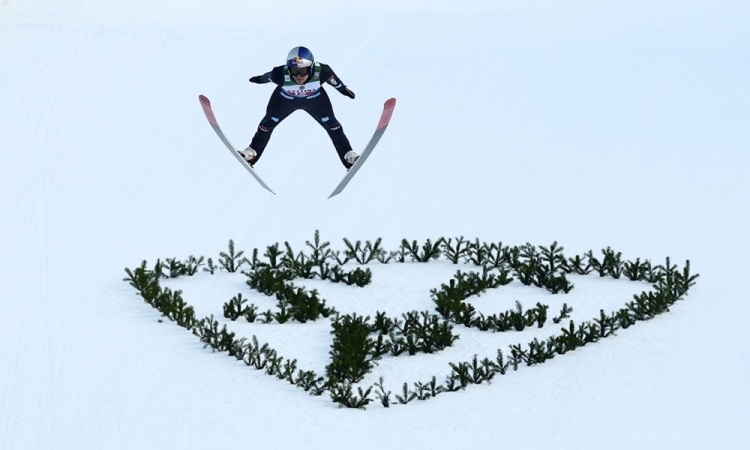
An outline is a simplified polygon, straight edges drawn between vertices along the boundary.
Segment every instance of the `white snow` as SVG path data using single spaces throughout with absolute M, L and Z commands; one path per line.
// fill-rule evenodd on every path
M 631 448 L 745 449 L 750 441 L 747 262 L 750 201 L 747 174 L 750 164 L 750 5 L 740 1 L 494 1 L 330 1 L 320 4 L 291 0 L 281 4 L 227 0 L 209 2 L 0 0 L 0 320 L 0 449 L 293 448 L 470 448 L 476 445 L 528 449 Z M 700 277 L 688 296 L 663 315 L 587 347 L 466 390 L 386 409 L 374 401 L 366 411 L 339 409 L 327 396 L 317 397 L 209 349 L 142 301 L 124 279 L 124 268 L 160 258 L 217 257 L 231 239 L 246 253 L 284 240 L 300 251 L 316 230 L 338 250 L 343 240 L 382 240 L 393 251 L 403 238 L 423 240 L 458 236 L 513 245 L 561 243 L 567 257 L 610 246 L 628 258 L 690 265 Z M 319 61 L 328 63 L 357 96 L 353 101 L 329 89 L 337 116 L 356 149 L 369 140 L 386 98 L 398 98 L 393 120 L 374 153 L 341 196 L 326 199 L 344 173 L 326 133 L 304 113 L 294 114 L 278 127 L 257 169 L 278 195 L 266 193 L 227 152 L 205 120 L 197 95 L 209 96 L 222 129 L 237 147 L 248 144 L 264 111 L 272 87 L 252 85 L 246 79 L 282 64 L 289 48 L 307 45 Z M 362 289 L 318 281 L 297 283 L 314 289 L 339 310 L 369 315 L 431 309 L 429 290 L 449 280 L 457 268 L 444 260 L 423 265 L 372 265 L 374 284 Z M 383 376 L 389 390 L 400 393 L 401 383 L 444 378 L 454 363 L 560 331 L 549 323 L 543 330 L 496 334 L 461 329 L 455 346 L 438 354 L 383 359 L 368 380 Z M 621 306 L 648 285 L 591 276 L 575 278 L 573 293 L 556 296 L 515 283 L 474 300 L 487 314 L 540 301 L 572 304 L 576 323 Z M 257 336 L 307 369 L 324 370 L 331 340 L 326 319 L 314 324 L 231 324 L 238 333 Z M 202 275 L 169 281 L 202 316 L 221 316 L 221 304 L 240 291 L 257 303 L 273 301 L 249 290 L 240 274 Z

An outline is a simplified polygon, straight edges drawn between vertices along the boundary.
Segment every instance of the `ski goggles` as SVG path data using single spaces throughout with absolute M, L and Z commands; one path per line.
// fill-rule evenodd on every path
M 293 67 L 289 69 L 290 74 L 293 76 L 305 76 L 309 74 L 309 68 L 307 67 Z

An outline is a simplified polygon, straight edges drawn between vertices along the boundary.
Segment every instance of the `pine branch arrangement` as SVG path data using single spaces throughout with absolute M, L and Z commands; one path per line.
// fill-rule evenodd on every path
M 470 246 L 470 242 L 462 236 L 456 238 L 456 243 L 454 247 L 452 238 L 446 239 L 448 240 L 443 239 L 442 251 L 448 260 L 454 264 L 458 264 L 458 262 L 464 258 L 466 258 L 469 253 Z
M 564 303 L 561 310 L 559 315 L 552 319 L 555 324 L 559 324 L 563 319 L 570 317 L 570 313 L 574 311 L 572 307 L 568 307 L 567 303 Z
M 503 246 L 502 242 L 496 243 L 484 244 L 486 256 L 486 262 L 483 266 L 486 268 L 498 269 L 505 272 L 510 266 L 512 258 L 512 253 L 510 247 Z
M 489 263 L 488 251 L 486 246 L 484 243 L 480 243 L 478 237 L 474 242 L 470 243 L 466 252 L 465 251 L 464 260 L 468 263 L 473 264 L 477 266 L 484 266 Z
M 638 281 L 645 280 L 647 276 L 650 266 L 650 262 L 646 261 L 643 265 L 640 261 L 640 257 L 633 262 L 631 261 L 626 261 L 623 266 L 623 273 L 629 280 L 634 281 Z
M 340 408 L 346 407 L 347 408 L 366 409 L 366 407 L 372 400 L 370 396 L 372 390 L 372 386 L 364 390 L 360 387 L 357 388 L 358 396 L 353 394 L 352 383 L 342 383 L 340 384 L 334 384 L 329 387 L 331 397 L 334 403 L 338 403 Z
M 567 269 L 569 273 L 574 273 L 580 275 L 586 275 L 592 272 L 595 269 L 591 266 L 591 262 L 587 255 L 582 256 L 580 255 L 576 255 L 573 257 L 568 259 Z
M 154 307 L 153 302 L 160 290 L 158 272 L 147 269 L 147 262 L 144 260 L 140 266 L 132 270 L 126 267 L 125 271 L 128 276 L 122 280 L 127 282 L 138 291 L 137 293 L 143 298 L 145 302 L 150 304 Z
M 241 266 L 248 261 L 242 258 L 244 251 L 236 251 L 235 246 L 233 240 L 229 240 L 228 248 L 228 252 L 220 252 L 221 259 L 219 261 L 221 267 L 231 273 L 238 271 Z
M 320 267 L 326 264 L 328 260 L 333 259 L 332 251 L 330 248 L 330 242 L 323 242 L 321 243 L 319 230 L 315 230 L 313 242 L 307 241 L 306 242 L 307 247 L 313 251 L 309 256 L 314 265 Z
M 402 393 L 395 396 L 399 404 L 407 404 L 417 398 L 417 393 L 410 390 L 408 384 L 404 382 L 402 389 Z
M 442 252 L 441 250 L 443 238 L 440 238 L 433 244 L 429 238 L 420 248 L 416 240 L 415 240 L 410 243 L 405 239 L 402 240 L 401 247 L 402 254 L 408 255 L 411 257 L 412 261 L 425 263 L 431 260 L 439 258 Z
M 223 307 L 223 311 L 224 317 L 234 321 L 241 316 L 245 315 L 245 304 L 247 303 L 247 299 L 243 298 L 241 293 L 240 293 L 228 301 Z
M 203 268 L 203 271 L 210 273 L 213 276 L 218 269 L 219 271 L 219 267 L 215 265 L 212 259 L 213 258 L 208 258 L 207 261 L 207 266 Z
M 330 381 L 337 384 L 346 383 L 354 384 L 360 382 L 365 375 L 371 371 L 378 357 L 374 352 L 375 343 L 370 336 L 368 322 L 370 318 L 359 316 L 355 313 L 351 315 L 338 315 L 332 322 L 332 333 L 334 337 L 330 352 L 331 362 L 326 367 L 326 373 Z
M 168 273 L 168 278 L 174 278 L 178 277 L 187 273 L 187 270 L 183 263 L 175 258 L 168 258 L 164 260 L 166 263 L 164 266 Z
M 347 248 L 345 251 L 346 256 L 350 259 L 354 259 L 360 264 L 366 264 L 381 257 L 382 254 L 387 253 L 381 248 L 382 239 L 378 238 L 374 244 L 368 240 L 363 246 L 361 241 L 356 241 L 354 245 L 348 239 L 344 238 L 344 242 Z
M 399 403 L 430 399 L 441 393 L 465 389 L 469 385 L 492 381 L 497 374 L 504 375 L 508 369 L 541 364 L 555 357 L 610 336 L 637 323 L 668 311 L 675 302 L 684 298 L 699 276 L 691 273 L 690 260 L 680 269 L 667 258 L 665 264 L 654 266 L 648 261 L 623 261 L 620 253 L 608 247 L 602 250 L 603 258 L 599 262 L 592 252 L 566 260 L 560 245 L 507 247 L 463 239 L 428 241 L 422 246 L 404 239 L 398 252 L 389 253 L 384 250 L 380 238 L 374 243 L 344 240 L 348 248 L 343 253 L 332 251 L 316 230 L 314 242 L 306 242 L 312 254 L 295 253 L 287 241 L 283 252 L 277 245 L 268 247 L 265 256 L 269 262 L 260 262 L 256 248 L 250 262 L 230 239 L 228 252 L 222 252 L 218 267 L 209 257 L 204 267 L 204 258 L 191 256 L 184 262 L 174 258 L 159 259 L 151 270 L 145 261 L 133 270 L 126 268 L 126 280 L 141 297 L 168 319 L 189 330 L 215 352 L 226 353 L 256 369 L 301 388 L 313 395 L 329 392 L 334 402 L 343 407 L 364 409 L 371 401 L 372 390 L 376 387 L 375 396 L 385 408 L 391 405 L 391 392 L 384 389 L 383 379 L 366 389 L 352 386 L 369 373 L 377 360 L 384 355 L 432 353 L 451 345 L 459 337 L 451 332 L 453 323 L 479 328 L 484 331 L 522 330 L 535 324 L 542 328 L 548 316 L 548 306 L 538 303 L 535 308 L 524 311 L 519 301 L 514 309 L 490 317 L 480 313 L 465 299 L 511 282 L 510 271 L 514 271 L 522 283 L 545 288 L 553 293 L 569 291 L 572 287 L 565 274 L 585 275 L 595 270 L 601 276 L 651 282 L 654 290 L 636 295 L 624 307 L 608 315 L 602 310 L 597 318 L 576 325 L 572 320 L 559 334 L 544 341 L 535 338 L 527 346 L 511 345 L 508 359 L 499 348 L 495 360 L 474 358 L 470 361 L 450 364 L 450 372 L 443 385 L 438 384 L 434 375 L 428 383 L 415 382 L 413 391 L 406 382 L 400 395 L 395 396 Z M 326 368 L 327 378 L 299 369 L 297 361 L 284 358 L 266 344 L 260 345 L 254 335 L 251 340 L 239 338 L 212 316 L 198 320 L 193 308 L 184 301 L 181 291 L 160 287 L 159 279 L 195 275 L 200 268 L 212 274 L 218 269 L 236 272 L 245 264 L 250 265 L 248 286 L 277 297 L 278 312 L 267 311 L 262 313 L 239 294 L 224 305 L 224 317 L 233 321 L 243 315 L 250 323 L 258 319 L 264 323 L 313 320 L 326 312 L 335 316 L 332 322 L 331 362 Z M 482 272 L 458 273 L 449 283 L 431 291 L 439 316 L 425 311 L 404 313 L 400 319 L 393 319 L 378 311 L 372 324 L 369 317 L 343 316 L 325 307 L 317 292 L 296 287 L 290 282 L 294 277 L 326 279 L 364 286 L 371 281 L 371 271 L 359 269 L 346 273 L 339 266 L 352 259 L 360 263 L 399 261 L 427 262 L 443 255 L 456 265 L 459 259 L 482 266 Z M 573 309 L 564 304 L 554 324 L 568 318 Z
M 310 259 L 302 252 L 297 253 L 296 255 L 288 241 L 284 243 L 286 251 L 281 258 L 281 265 L 299 277 L 307 279 L 312 279 L 318 275 L 314 270 L 316 266 L 314 261 Z
M 305 371 L 299 370 L 294 380 L 295 385 L 314 395 L 321 395 L 324 390 L 325 381 L 324 377 L 319 376 L 318 377 L 314 371 Z
M 266 257 L 268 261 L 268 266 L 272 269 L 277 269 L 280 267 L 283 251 L 279 249 L 279 244 L 277 243 L 267 247 L 264 257 Z
M 381 403 L 384 408 L 389 408 L 392 402 L 391 397 L 391 391 L 386 391 L 384 387 L 384 380 L 381 375 L 378 382 L 373 385 L 378 389 L 375 393 L 376 397 Z

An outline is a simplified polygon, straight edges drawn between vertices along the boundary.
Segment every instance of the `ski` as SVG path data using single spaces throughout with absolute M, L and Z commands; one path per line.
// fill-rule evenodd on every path
M 224 135 L 219 126 L 213 113 L 209 99 L 201 94 L 199 98 L 202 108 L 210 124 L 223 143 L 253 177 L 258 181 L 261 186 L 270 192 L 275 195 L 275 192 L 265 183 L 248 163 L 241 156 Z
M 343 179 L 328 198 L 330 198 L 341 193 L 368 157 L 375 147 L 385 131 L 390 121 L 396 102 L 396 98 L 391 98 L 385 102 L 383 111 L 379 122 L 375 132 L 370 141 L 356 162 L 348 171 Z

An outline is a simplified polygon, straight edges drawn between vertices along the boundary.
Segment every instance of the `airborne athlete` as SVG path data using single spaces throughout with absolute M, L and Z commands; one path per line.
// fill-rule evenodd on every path
M 319 124 L 325 128 L 334 146 L 343 165 L 348 169 L 357 161 L 359 155 L 353 151 L 349 141 L 334 114 L 331 102 L 322 85 L 328 83 L 349 98 L 354 99 L 355 95 L 336 75 L 330 66 L 315 61 L 309 49 L 300 46 L 292 49 L 287 56 L 286 65 L 278 66 L 265 74 L 251 77 L 248 81 L 258 84 L 273 83 L 277 85 L 269 100 L 265 114 L 248 148 L 238 153 L 252 166 L 258 161 L 265 149 L 276 126 L 293 112 L 302 109 L 315 119 Z

